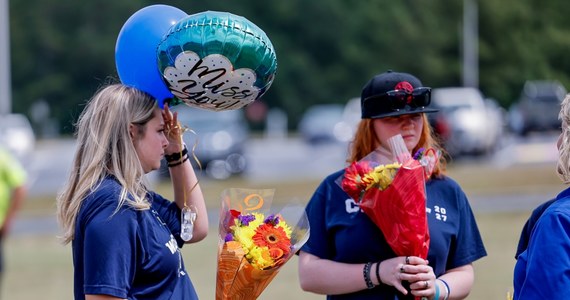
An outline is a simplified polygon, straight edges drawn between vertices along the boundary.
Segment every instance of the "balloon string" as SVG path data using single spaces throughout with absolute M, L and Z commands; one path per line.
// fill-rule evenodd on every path
M 188 193 L 187 195 L 186 190 L 187 189 L 184 189 L 183 200 L 184 209 L 188 207 L 187 202 L 188 194 L 191 194 L 196 187 L 197 187 L 199 183 L 199 179 L 196 175 L 196 182 L 192 187 Z M 198 142 L 198 140 L 196 140 L 193 145 L 191 151 L 192 156 L 194 160 L 198 165 L 200 169 L 201 172 L 202 170 L 202 166 L 200 162 L 195 153 L 195 150 L 197 146 Z M 182 133 L 179 137 L 179 142 L 181 146 L 183 143 L 183 136 L 184 132 L 188 131 L 192 133 L 197 136 L 196 132 L 186 126 L 180 126 L 182 129 Z M 182 157 L 182 154 L 183 148 L 180 153 L 180 157 Z

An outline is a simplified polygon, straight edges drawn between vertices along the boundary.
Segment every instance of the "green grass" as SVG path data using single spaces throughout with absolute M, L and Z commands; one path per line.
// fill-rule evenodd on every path
M 5 252 L 6 268 L 1 291 L 4 299 L 15 300 L 39 299 L 50 300 L 72 299 L 73 282 L 70 246 L 63 246 L 55 239 L 55 235 L 10 236 L 5 243 Z M 512 272 L 515 261 L 513 257 L 521 228 L 529 214 L 528 210 L 513 212 L 476 212 L 476 217 L 489 255 L 475 263 L 476 276 L 473 291 L 468 299 L 484 300 L 493 299 L 506 299 L 506 293 L 512 290 Z M 555 194 L 563 188 L 551 165 L 533 165 L 514 167 L 506 169 L 491 169 L 474 164 L 450 168 L 450 175 L 462 185 L 468 195 L 489 195 L 537 193 Z M 197 244 L 185 246 L 182 250 L 187 268 L 201 299 L 214 299 L 217 237 L 217 224 L 211 224 L 210 234 L 204 241 Z M 206 196 L 208 208 L 219 209 L 219 197 L 223 189 L 230 187 L 257 188 L 276 188 L 276 194 L 274 201 L 276 205 L 284 204 L 294 198 L 306 201 L 315 189 L 319 181 L 266 183 L 261 184 L 240 179 L 233 179 L 225 182 L 203 181 L 202 188 Z M 322 299 L 325 297 L 302 292 L 299 287 L 297 276 L 297 258 L 293 257 L 291 261 L 283 267 L 278 275 L 262 294 L 260 299 Z M 51 195 L 34 199 L 28 199 L 20 216 L 22 218 L 31 218 L 37 216 L 54 215 L 54 197 Z M 157 190 L 169 197 L 168 184 L 157 185 Z

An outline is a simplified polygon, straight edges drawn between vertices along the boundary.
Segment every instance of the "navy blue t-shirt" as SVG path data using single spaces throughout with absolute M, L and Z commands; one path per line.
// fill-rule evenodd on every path
M 122 186 L 112 177 L 107 177 L 94 192 L 87 196 L 82 205 L 76 220 L 75 236 L 72 243 L 74 270 L 74 291 L 75 299 L 85 299 L 85 294 L 101 294 L 128 299 L 163 299 L 198 299 L 195 290 L 185 269 L 180 250 L 184 242 L 179 238 L 180 228 L 180 210 L 175 204 L 154 193 L 149 193 L 151 208 L 147 210 L 136 210 L 126 205 L 116 211 Z
M 342 170 L 328 176 L 316 190 L 306 208 L 310 224 L 310 236 L 308 242 L 300 249 L 320 258 L 346 263 L 361 263 L 382 261 L 396 256 L 386 241 L 381 231 L 371 220 L 341 188 L 336 181 L 344 174 Z M 456 182 L 447 177 L 428 180 L 426 184 L 427 198 L 426 210 L 430 235 L 430 244 L 428 256 L 429 263 L 433 268 L 436 276 L 440 276 L 447 270 L 465 265 L 487 255 L 472 210 L 464 193 Z M 328 296 L 327 299 L 393 299 L 401 294 L 393 286 L 381 285 L 371 289 L 343 295 Z

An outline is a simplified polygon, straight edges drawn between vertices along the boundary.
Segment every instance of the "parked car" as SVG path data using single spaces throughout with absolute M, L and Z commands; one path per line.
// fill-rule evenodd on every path
M 358 126 L 361 120 L 361 102 L 359 97 L 355 97 L 350 99 L 345 105 L 343 111 L 342 120 L 339 126 L 340 135 L 344 141 L 348 142 L 353 140 L 355 134 Z
M 36 137 L 28 118 L 22 114 L 5 114 L 0 116 L 0 145 L 7 148 L 10 151 L 20 160 L 25 164 L 29 161 L 35 147 Z
M 512 131 L 520 135 L 524 136 L 533 131 L 546 131 L 560 128 L 560 122 L 558 119 L 558 115 L 561 103 L 567 92 L 564 86 L 557 81 L 541 80 L 534 80 L 525 82 L 518 101 L 509 108 L 509 125 Z
M 237 175 L 242 173 L 246 170 L 247 163 L 244 152 L 246 143 L 250 135 L 249 127 L 242 110 L 211 111 L 192 107 L 181 104 L 172 108 L 172 111 L 178 112 L 178 119 L 181 124 L 189 129 L 183 136 L 184 141 L 190 153 L 194 147 L 194 153 L 201 165 L 203 171 L 205 171 L 207 176 L 216 179 L 226 179 L 233 175 Z M 168 176 L 168 171 L 164 161 L 160 171 L 163 176 Z M 192 161 L 194 167 L 198 166 L 196 162 Z
M 488 153 L 494 150 L 500 139 L 503 134 L 504 122 L 503 115 L 500 110 L 500 106 L 495 103 L 493 99 L 486 99 L 478 89 L 469 87 L 441 87 L 432 90 L 432 107 L 438 109 L 438 112 L 427 114 L 435 131 L 439 136 L 444 146 L 451 156 L 474 155 L 479 155 Z
M 309 107 L 303 115 L 298 125 L 298 131 L 302 139 L 306 142 L 313 145 L 317 144 L 335 142 L 343 142 L 347 141 L 347 137 L 343 135 L 341 122 L 343 116 L 344 106 L 340 104 L 319 104 Z

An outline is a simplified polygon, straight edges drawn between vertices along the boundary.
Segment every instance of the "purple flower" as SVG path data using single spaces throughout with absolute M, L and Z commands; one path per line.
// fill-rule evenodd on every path
M 279 216 L 277 216 L 273 214 L 270 214 L 264 221 L 264 223 L 269 224 L 273 226 L 274 226 L 278 225 L 279 221 Z
M 234 239 L 233 240 L 233 235 L 231 233 L 227 233 L 224 239 L 225 242 L 233 241 Z
M 421 159 L 425 151 L 425 148 L 421 147 L 414 155 L 413 158 L 414 160 L 418 160 Z
M 254 221 L 255 220 L 255 216 L 253 215 L 241 215 L 237 217 L 241 225 L 246 226 L 248 226 L 250 222 Z

